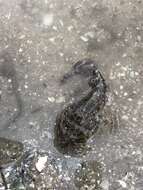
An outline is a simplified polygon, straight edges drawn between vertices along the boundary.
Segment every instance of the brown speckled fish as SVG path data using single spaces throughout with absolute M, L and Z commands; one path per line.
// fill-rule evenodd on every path
M 81 147 L 85 145 L 87 141 L 97 130 L 99 128 L 101 115 L 102 115 L 101 111 L 103 110 L 106 100 L 106 91 L 107 87 L 104 79 L 98 69 L 96 64 L 93 60 L 85 59 L 86 60 L 79 61 L 74 65 L 71 72 L 66 74 L 63 78 L 61 82 L 66 82 L 69 78 L 76 74 L 76 75 L 80 75 L 85 77 L 88 81 L 89 90 L 88 88 L 88 90 L 83 97 L 64 108 L 61 112 L 57 117 L 56 121 L 55 132 L 54 144 L 55 146 L 61 153 L 66 154 L 75 154 L 80 151 Z

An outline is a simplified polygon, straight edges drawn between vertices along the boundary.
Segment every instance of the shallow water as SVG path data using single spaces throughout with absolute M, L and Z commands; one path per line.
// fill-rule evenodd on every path
M 65 189 L 74 189 L 73 178 L 70 179 L 81 160 L 96 160 L 101 163 L 103 167 L 102 175 L 102 188 L 105 190 L 120 189 L 142 190 L 143 184 L 143 159 L 142 136 L 143 90 L 142 84 L 143 80 L 143 68 L 142 64 L 143 58 L 142 45 L 143 47 L 142 32 L 143 28 L 142 13 L 143 4 L 142 1 L 104 0 L 100 1 L 89 0 L 85 1 L 75 0 L 70 1 L 62 0 L 18 0 L 8 1 L 0 0 L 0 50 L 7 49 L 13 58 L 19 84 L 19 89 L 23 104 L 23 112 L 16 122 L 11 124 L 9 128 L 0 130 L 0 136 L 12 139 L 16 139 L 23 142 L 29 142 L 33 147 L 38 147 L 51 153 L 54 158 L 59 158 L 57 164 L 62 165 L 61 173 L 64 177 L 65 170 L 69 180 L 67 180 L 71 187 L 65 185 Z M 99 68 L 103 74 L 109 87 L 109 105 L 119 116 L 119 124 L 118 129 L 113 133 L 93 137 L 89 143 L 93 149 L 87 154 L 80 158 L 65 157 L 56 150 L 53 145 L 53 132 L 56 115 L 69 101 L 70 97 L 74 92 L 72 90 L 79 86 L 83 89 L 84 87 L 83 83 L 78 80 L 71 80 L 69 84 L 64 86 L 60 85 L 60 80 L 64 74 L 70 69 L 73 63 L 84 58 L 91 58 L 96 60 Z M 1 86 L 0 90 L 1 96 L 0 104 L 1 108 L 0 113 L 1 120 L 0 127 L 2 128 L 5 121 L 13 114 L 16 107 L 16 102 L 9 88 L 10 84 L 6 79 L 0 77 Z

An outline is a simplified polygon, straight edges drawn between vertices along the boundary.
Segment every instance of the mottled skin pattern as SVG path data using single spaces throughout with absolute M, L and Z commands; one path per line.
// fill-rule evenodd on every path
M 92 161 L 83 161 L 80 166 L 76 169 L 74 179 L 75 186 L 79 189 L 88 189 L 101 190 L 100 185 L 102 181 L 102 165 L 98 162 L 94 160 Z
M 22 143 L 17 141 L 11 140 L 4 138 L 0 137 L 0 174 L 2 178 L 4 186 L 5 186 L 5 189 L 8 189 L 7 184 L 5 178 L 5 177 L 2 170 L 3 170 L 4 165 L 9 164 L 12 162 L 14 162 L 18 160 L 22 155 L 23 151 L 23 145 Z
M 17 110 L 13 115 L 14 116 L 6 121 L 6 122 L 0 129 L 7 128 L 11 125 L 10 124 L 14 122 L 18 119 L 22 112 L 23 105 L 20 94 L 18 89 L 19 87 L 18 83 L 16 70 L 15 70 L 12 58 L 8 52 L 6 51 L 4 51 L 0 53 L 0 76 L 5 77 L 3 78 L 11 79 L 12 91 L 12 92 L 15 97 L 16 102 Z
M 57 117 L 56 121 L 55 132 L 54 144 L 55 146 L 61 153 L 66 154 L 76 154 L 80 151 L 81 147 L 85 146 L 85 145 L 87 141 L 97 130 L 100 124 L 100 119 L 102 115 L 101 111 L 103 110 L 106 100 L 106 84 L 104 79 L 99 71 L 95 62 L 91 60 L 87 59 L 81 61 L 79 61 L 73 66 L 72 71 L 68 73 L 63 77 L 62 82 L 66 82 L 69 78 L 76 74 L 76 75 L 80 75 L 85 77 L 88 81 L 89 89 L 83 97 L 77 101 L 76 101 L 71 104 L 70 104 L 64 109 L 61 112 Z
M 13 162 L 18 159 L 21 155 L 23 150 L 23 145 L 22 143 L 17 141 L 11 140 L 1 137 L 0 138 L 0 166 L 2 166 L 9 163 Z
M 4 51 L 0 53 L 0 76 L 5 77 L 3 78 L 11 79 L 12 91 L 15 97 L 17 107 L 17 111 L 13 114 L 13 117 L 8 119 L 4 124 L 4 125 L 0 127 L 0 129 L 5 129 L 7 128 L 14 122 L 18 119 L 22 112 L 22 108 L 23 106 L 20 94 L 18 90 L 19 87 L 17 77 L 16 70 L 15 70 L 12 58 L 8 52 L 6 51 Z M 19 158 L 22 153 L 23 147 L 22 143 L 15 141 L 7 139 L 0 137 L 0 172 L 3 182 L 5 189 L 8 189 L 4 174 L 3 175 L 2 168 L 3 170 L 3 165 L 8 164 L 15 161 Z

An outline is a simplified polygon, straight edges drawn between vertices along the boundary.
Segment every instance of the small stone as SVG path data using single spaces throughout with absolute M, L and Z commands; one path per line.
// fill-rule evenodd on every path
M 122 180 L 118 180 L 118 182 L 123 188 L 127 188 L 127 184 Z
M 8 82 L 11 83 L 12 81 L 12 79 L 8 79 Z
M 141 41 L 142 40 L 140 35 L 139 36 L 138 34 L 137 39 L 140 43 Z
M 120 85 L 120 90 L 123 90 L 123 85 Z
M 137 122 L 137 118 L 133 117 L 132 120 L 135 122 Z
M 28 89 L 28 85 L 24 85 L 24 88 L 27 89 Z
M 24 39 L 25 37 L 25 35 L 22 35 L 18 38 L 20 39 Z
M 53 30 L 57 31 L 57 29 L 58 31 L 57 26 L 53 26 L 53 28 L 52 26 Z
M 49 38 L 49 41 L 53 43 L 55 42 L 55 38 L 53 37 L 54 38 Z
M 67 31 L 72 31 L 73 27 L 71 24 L 70 27 L 69 25 L 67 29 L 69 30 Z
M 118 60 L 116 63 L 117 66 L 120 66 L 121 64 Z
M 53 103 L 54 101 L 55 103 L 55 98 L 53 97 L 48 97 L 48 101 Z
M 124 115 L 123 114 L 122 119 L 127 120 L 130 118 L 126 115 Z
M 59 96 L 56 100 L 56 103 L 60 103 L 65 102 L 65 99 L 62 95 L 60 98 Z
M 27 44 L 32 44 L 32 40 L 27 40 Z
M 84 36 L 80 36 L 80 39 L 85 42 L 89 41 L 88 40 L 88 38 Z
M 121 77 L 125 77 L 125 73 L 123 72 L 121 72 L 116 75 L 120 78 Z
M 124 96 L 127 96 L 129 94 L 126 92 L 124 92 Z
M 127 54 L 125 52 L 122 56 L 123 58 L 127 57 Z
M 140 101 L 140 99 L 137 103 L 140 107 L 143 103 L 143 101 Z
M 37 122 L 34 122 L 30 121 L 29 124 L 32 128 L 33 127 L 37 125 Z
M 64 55 L 64 53 L 60 52 L 59 54 L 62 58 Z
M 110 185 L 108 180 L 106 179 L 107 180 L 103 180 L 101 184 L 101 186 L 103 189 L 104 190 L 109 190 L 109 185 Z
M 60 25 L 61 25 L 63 28 L 64 24 L 62 20 L 59 20 Z
M 139 73 L 137 72 L 134 73 L 136 74 L 134 75 L 139 76 Z
M 23 49 L 21 47 L 19 50 L 19 53 L 23 52 Z

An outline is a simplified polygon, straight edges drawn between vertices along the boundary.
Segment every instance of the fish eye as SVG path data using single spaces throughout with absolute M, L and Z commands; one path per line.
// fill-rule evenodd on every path
M 74 122 L 75 121 L 79 124 L 81 121 L 82 119 L 83 118 L 75 113 L 73 115 Z
M 95 83 L 96 81 L 96 79 L 94 78 L 93 79 L 92 78 L 90 82 L 92 83 Z
M 92 88 L 94 88 L 99 84 L 100 80 L 98 77 L 94 77 L 94 78 L 89 79 L 88 85 Z
M 97 81 L 96 78 L 91 78 L 89 81 L 89 86 L 91 86 L 96 85 Z

